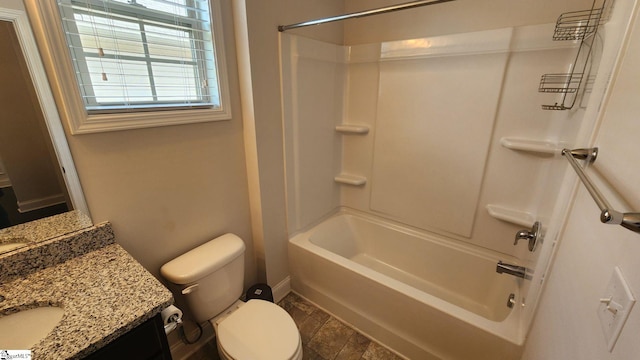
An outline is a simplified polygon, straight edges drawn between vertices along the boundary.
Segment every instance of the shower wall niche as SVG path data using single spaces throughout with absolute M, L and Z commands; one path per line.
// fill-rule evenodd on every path
M 281 34 L 281 57 L 289 234 L 293 235 L 343 207 L 377 215 L 442 238 L 520 258 L 527 257 L 526 246 L 512 246 L 516 230 L 530 227 L 535 220 L 548 221 L 566 166 L 558 154 L 563 145 L 573 143 L 583 112 L 584 103 L 569 111 L 544 111 L 539 105 L 549 100 L 549 95 L 537 93 L 540 75 L 571 67 L 578 41 L 556 42 L 552 40 L 554 24 L 542 24 L 425 38 L 351 46 L 335 45 L 288 34 Z

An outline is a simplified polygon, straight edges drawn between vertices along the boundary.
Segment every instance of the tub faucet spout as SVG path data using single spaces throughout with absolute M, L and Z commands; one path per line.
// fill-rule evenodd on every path
M 496 272 L 500 274 L 504 273 L 521 278 L 525 278 L 526 276 L 526 268 L 522 266 L 513 265 L 504 263 L 502 261 L 498 261 L 496 269 Z

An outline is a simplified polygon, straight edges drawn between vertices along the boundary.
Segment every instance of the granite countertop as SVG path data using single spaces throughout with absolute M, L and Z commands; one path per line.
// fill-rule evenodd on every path
M 48 335 L 31 349 L 33 359 L 77 359 L 88 355 L 151 318 L 174 302 L 172 294 L 121 247 L 115 243 L 110 224 L 106 223 L 41 243 L 39 247 L 22 251 L 17 250 L 0 258 L 0 294 L 6 298 L 0 304 L 0 316 L 29 308 L 52 305 L 61 307 L 64 311 L 63 319 Z
M 6 243 L 25 242 L 29 245 L 37 243 L 51 238 L 51 234 L 55 234 L 58 236 L 84 229 L 92 226 L 91 218 L 76 209 L 68 212 L 40 219 L 6 228 L 0 230 L 0 244 Z

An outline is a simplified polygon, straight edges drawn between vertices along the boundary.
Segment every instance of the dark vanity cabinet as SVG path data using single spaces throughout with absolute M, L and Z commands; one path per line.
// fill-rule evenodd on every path
M 160 314 L 159 314 L 130 331 L 87 357 L 86 359 L 95 360 L 111 360 L 115 359 L 124 360 L 170 360 L 172 359 L 167 339 Z

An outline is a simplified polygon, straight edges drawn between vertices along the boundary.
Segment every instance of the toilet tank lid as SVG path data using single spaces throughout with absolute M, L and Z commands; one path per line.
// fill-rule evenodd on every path
M 163 265 L 160 270 L 163 277 L 172 283 L 181 285 L 192 283 L 208 275 L 226 265 L 238 257 L 242 255 L 245 249 L 245 244 L 239 237 L 231 233 L 227 233 L 193 249 Z

